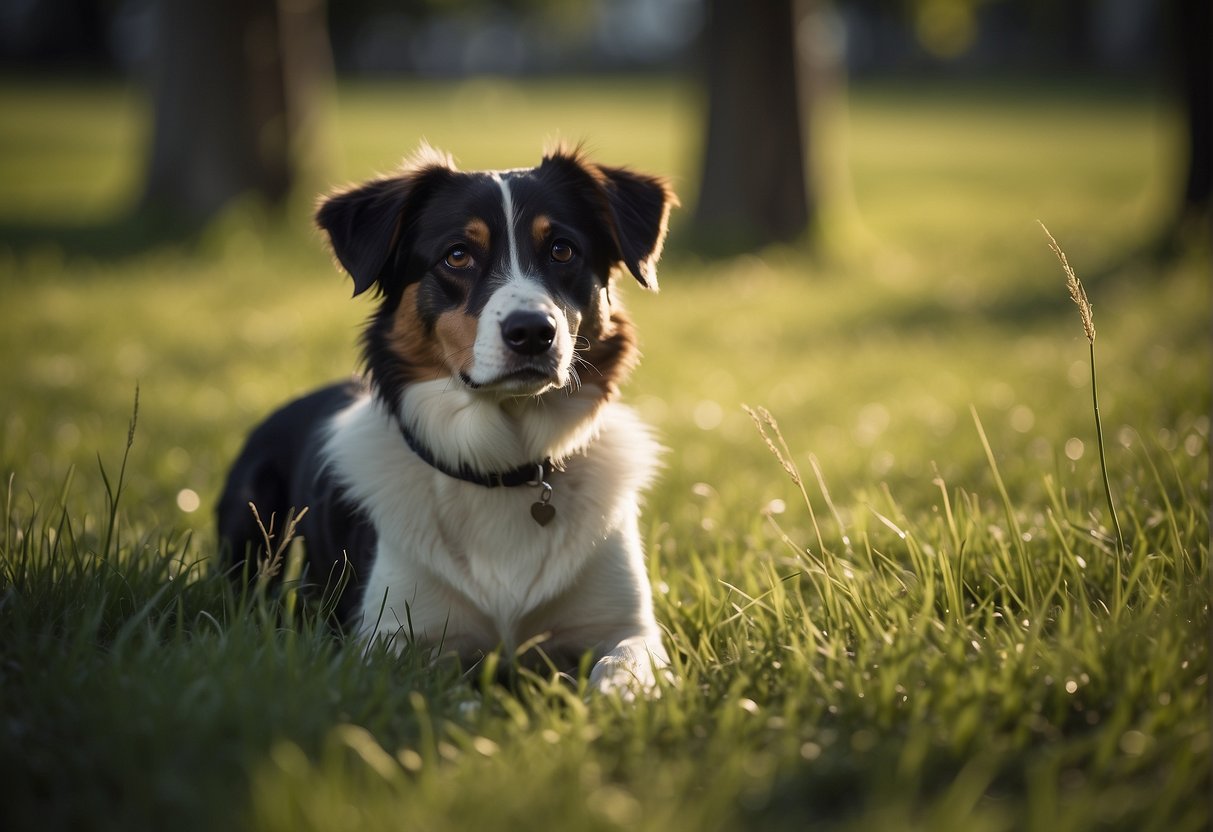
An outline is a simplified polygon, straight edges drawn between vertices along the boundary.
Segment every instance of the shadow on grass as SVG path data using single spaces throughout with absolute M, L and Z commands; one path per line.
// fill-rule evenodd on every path
M 149 210 L 130 210 L 100 223 L 26 223 L 10 221 L 0 222 L 0 248 L 18 255 L 53 250 L 68 259 L 83 258 L 104 261 L 120 260 L 166 245 L 188 244 L 199 239 L 201 232 L 197 222 L 188 222 L 169 213 Z
M 1064 273 L 1055 262 L 1048 265 L 1056 270 L 1056 282 L 1037 281 L 984 296 L 972 305 L 958 306 L 940 302 L 936 296 L 923 296 L 918 302 L 905 304 L 883 316 L 881 324 L 899 329 L 935 329 L 947 326 L 961 316 L 972 315 L 992 325 L 1011 328 L 1054 321 L 1076 314 L 1067 293 Z M 1209 261 L 1208 242 L 1168 227 L 1145 241 L 1109 255 L 1104 261 L 1089 268 L 1075 267 L 1089 294 L 1107 297 L 1141 282 L 1161 284 L 1170 279 L 1175 269 L 1186 262 Z

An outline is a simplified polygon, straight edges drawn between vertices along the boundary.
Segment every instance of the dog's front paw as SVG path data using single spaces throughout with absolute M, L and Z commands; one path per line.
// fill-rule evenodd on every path
M 661 694 L 658 675 L 668 682 L 672 680 L 664 650 L 650 651 L 641 638 L 623 642 L 596 662 L 590 673 L 589 682 L 590 689 L 599 693 L 616 693 L 627 701 L 633 701 L 638 697 L 659 698 Z
M 651 669 L 646 669 L 609 657 L 605 657 L 597 662 L 591 672 L 589 682 L 590 689 L 600 694 L 616 692 L 627 701 L 632 701 L 640 695 L 655 698 L 660 697 L 660 691 L 657 687 L 655 675 Z

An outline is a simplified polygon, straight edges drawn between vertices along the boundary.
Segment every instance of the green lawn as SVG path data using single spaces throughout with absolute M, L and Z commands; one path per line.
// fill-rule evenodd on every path
M 364 658 L 289 600 L 240 601 L 210 570 L 212 507 L 224 473 L 250 426 L 282 399 L 354 370 L 356 332 L 369 307 L 336 272 L 307 218 L 308 193 L 281 224 L 239 207 L 199 239 L 138 250 L 117 218 L 137 192 L 147 106 L 139 95 L 109 85 L 5 83 L 0 96 L 0 471 L 9 482 L 0 547 L 0 826 L 6 829 L 438 829 L 563 827 L 573 829 L 1206 829 L 1210 821 L 1209 570 L 1210 267 L 1208 246 L 1164 260 L 1148 255 L 1168 213 L 1176 164 L 1176 114 L 1144 93 L 1085 85 L 860 85 L 818 122 L 825 237 L 815 255 L 790 247 L 727 260 L 702 260 L 681 245 L 675 224 L 656 296 L 626 286 L 646 358 L 625 394 L 659 430 L 671 453 L 644 515 L 657 604 L 682 681 L 657 701 L 627 705 L 533 678 L 512 691 L 425 670 L 418 656 Z M 331 107 L 322 188 L 388 169 L 426 138 L 469 167 L 531 164 L 548 138 L 588 139 L 597 158 L 670 174 L 688 209 L 693 205 L 702 101 L 690 87 L 657 78 L 628 81 L 343 85 Z M 1119 565 L 1095 447 L 1087 341 L 1037 219 L 1049 224 L 1092 296 L 1108 475 L 1129 550 Z M 767 407 L 778 420 L 809 504 L 740 406 Z M 116 511 L 110 517 L 137 384 L 138 421 Z

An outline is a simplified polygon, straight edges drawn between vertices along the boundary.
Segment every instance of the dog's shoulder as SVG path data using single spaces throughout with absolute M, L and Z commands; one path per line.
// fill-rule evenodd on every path
M 654 432 L 630 406 L 617 402 L 604 404 L 598 415 L 595 439 L 585 449 L 585 462 L 591 475 L 612 490 L 623 493 L 635 493 L 645 490 L 657 476 L 665 449 L 658 441 Z M 568 463 L 575 471 L 577 456 Z

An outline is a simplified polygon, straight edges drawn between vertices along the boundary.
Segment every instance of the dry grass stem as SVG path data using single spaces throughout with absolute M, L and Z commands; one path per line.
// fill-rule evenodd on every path
M 1068 289 L 1072 300 L 1078 306 L 1084 331 L 1089 342 L 1094 343 L 1096 336 L 1096 332 L 1093 322 L 1092 308 L 1084 288 L 1070 264 L 1064 252 L 1042 221 L 1037 220 L 1049 240 L 1049 247 L 1058 258 L 1066 275 Z
M 764 407 L 751 408 L 743 403 L 742 407 L 755 423 L 760 434 L 770 452 L 774 455 L 799 490 L 805 505 L 808 509 L 818 544 L 818 552 L 824 557 L 824 542 L 814 510 L 798 468 L 792 459 L 792 454 L 773 415 Z
M 254 503 L 250 502 L 249 507 L 261 532 L 265 546 L 265 555 L 258 561 L 256 578 L 258 586 L 264 586 L 281 571 L 287 550 L 295 536 L 298 524 L 308 511 L 306 506 L 297 513 L 292 509 L 288 512 L 284 530 L 276 543 L 272 542 L 276 536 L 273 531 L 274 517 L 271 515 L 268 527 L 262 520 Z
M 1077 277 L 1064 252 L 1043 223 L 1038 221 L 1049 240 L 1050 248 L 1058 258 L 1066 275 L 1070 296 L 1078 306 L 1089 347 L 1093 412 L 1102 479 L 1109 514 L 1116 533 L 1116 539 L 1118 546 L 1116 592 L 1116 609 L 1120 609 L 1120 594 L 1122 590 L 1121 561 L 1127 553 L 1127 549 L 1112 495 L 1106 457 L 1099 403 L 1094 346 L 1096 336 L 1090 303 L 1081 282 Z
M 802 486 L 802 480 L 798 468 L 791 459 L 791 454 L 774 418 L 765 407 L 751 408 L 743 403 L 742 408 L 751 417 L 770 452 L 774 455 L 786 472 L 796 485 Z M 773 437 L 778 438 L 779 447 L 775 442 Z

